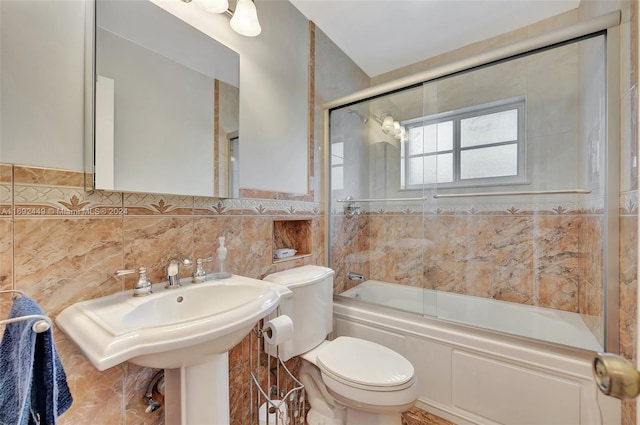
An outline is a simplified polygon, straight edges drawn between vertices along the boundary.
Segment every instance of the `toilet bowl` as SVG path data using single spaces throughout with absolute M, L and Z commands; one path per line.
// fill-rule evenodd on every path
M 413 366 L 402 356 L 384 346 L 365 340 L 349 337 L 339 337 L 332 341 L 325 341 L 316 349 L 301 356 L 308 366 L 301 369 L 300 375 L 304 384 L 303 374 L 308 373 L 311 366 L 317 368 L 328 393 L 336 405 L 345 407 L 345 423 L 350 425 L 371 424 L 401 424 L 401 413 L 410 409 L 417 401 L 419 389 Z M 317 425 L 311 421 L 307 421 L 311 425 Z
M 401 413 L 410 409 L 417 401 L 419 389 L 413 366 L 406 358 L 392 350 L 379 344 L 361 339 L 349 337 L 339 337 L 332 341 L 325 339 L 332 330 L 332 308 L 333 270 L 318 266 L 304 266 L 269 275 L 264 279 L 287 286 L 292 294 L 281 299 L 280 313 L 289 315 L 294 323 L 293 340 L 279 346 L 279 354 L 283 361 L 298 355 L 303 359 L 298 378 L 304 384 L 310 408 L 306 421 L 310 425 L 401 425 Z

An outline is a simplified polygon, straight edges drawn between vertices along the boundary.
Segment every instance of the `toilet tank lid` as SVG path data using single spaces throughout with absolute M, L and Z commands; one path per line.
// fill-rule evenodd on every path
M 326 267 L 314 265 L 304 265 L 306 266 L 297 267 L 267 275 L 263 280 L 273 282 L 287 287 L 298 286 L 303 286 L 315 282 L 328 276 L 334 274 L 333 270 Z

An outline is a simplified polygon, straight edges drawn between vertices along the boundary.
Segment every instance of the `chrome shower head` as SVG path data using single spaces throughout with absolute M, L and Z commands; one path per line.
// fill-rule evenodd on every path
M 353 109 L 348 107 L 347 112 L 351 115 L 355 114 L 361 121 L 362 124 L 365 125 L 368 123 L 369 119 L 369 118 L 365 116 L 356 110 Z

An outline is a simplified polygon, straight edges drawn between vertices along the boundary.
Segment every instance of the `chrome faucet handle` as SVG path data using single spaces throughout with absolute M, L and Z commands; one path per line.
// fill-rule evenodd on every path
M 190 259 L 186 258 L 181 259 L 173 258 L 169 263 L 167 270 L 167 283 L 165 286 L 166 289 L 172 289 L 180 287 L 181 285 L 179 281 L 179 266 L 182 265 L 186 267 L 190 267 L 194 264 Z
M 192 281 L 194 283 L 200 283 L 206 281 L 206 272 L 203 265 L 204 262 L 212 262 L 214 257 L 208 257 L 203 259 L 200 258 L 196 259 L 196 269 L 193 274 Z
M 139 277 L 137 282 L 134 286 L 133 291 L 133 296 L 135 297 L 146 296 L 152 293 L 152 282 L 148 278 L 146 274 L 147 268 L 142 266 L 136 270 L 130 269 L 117 270 L 115 274 L 118 277 L 124 276 L 130 274 L 138 273 Z

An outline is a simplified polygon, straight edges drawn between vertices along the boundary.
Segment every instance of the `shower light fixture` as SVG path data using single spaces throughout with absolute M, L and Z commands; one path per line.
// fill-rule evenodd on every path
M 394 130 L 394 120 L 392 116 L 390 115 L 386 115 L 383 119 L 382 121 L 381 128 L 384 133 L 388 135 L 391 130 Z
M 236 4 L 235 11 L 231 11 L 229 8 L 228 0 L 195 0 L 193 1 L 209 13 L 224 13 L 231 17 L 230 24 L 231 28 L 237 33 L 244 36 L 251 37 L 258 36 L 261 32 L 261 27 L 258 19 L 256 7 L 252 0 L 238 0 Z M 183 2 L 189 3 L 193 0 L 182 0 Z
M 396 139 L 405 142 L 409 140 L 409 135 L 405 127 L 401 125 L 399 121 L 395 120 L 391 114 L 383 113 L 379 116 L 372 114 L 370 115 L 381 127 L 384 134 L 392 135 Z M 355 115 L 359 117 L 363 125 L 368 123 L 369 118 L 352 108 L 348 108 L 347 113 L 351 115 Z

